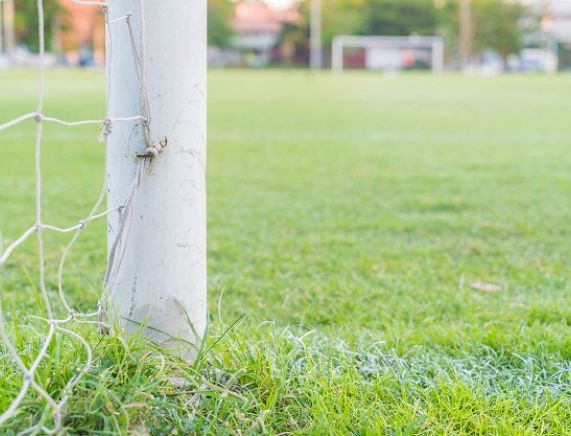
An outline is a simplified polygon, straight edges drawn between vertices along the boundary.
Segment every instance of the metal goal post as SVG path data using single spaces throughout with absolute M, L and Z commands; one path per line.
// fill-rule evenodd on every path
M 207 324 L 206 229 L 206 193 L 205 178 L 206 154 L 207 1 L 203 0 L 123 0 L 108 2 L 107 69 L 109 114 L 112 119 L 134 113 L 142 113 L 142 119 L 132 123 L 116 123 L 108 136 L 107 166 L 109 210 L 117 210 L 108 217 L 109 267 L 106 280 L 107 318 L 113 312 L 128 331 L 145 327 L 146 334 L 157 342 L 181 351 L 182 357 L 192 360 L 189 344 L 198 345 L 202 340 Z M 127 218 L 122 207 L 132 191 L 134 178 L 137 185 Z M 147 163 L 141 168 L 141 160 Z

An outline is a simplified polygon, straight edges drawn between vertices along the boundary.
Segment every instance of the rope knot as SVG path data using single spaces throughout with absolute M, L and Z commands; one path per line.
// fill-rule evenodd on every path
M 102 135 L 105 137 L 109 136 L 112 132 L 113 123 L 111 119 L 109 118 L 105 118 L 103 125 Z
M 34 118 L 35 122 L 40 123 L 43 121 L 43 115 L 41 113 L 37 112 L 34 114 Z
M 143 153 L 137 154 L 137 157 L 144 158 L 151 158 L 156 157 L 164 151 L 167 145 L 167 138 L 163 137 L 158 143 L 154 143 L 150 146 L 146 147 Z

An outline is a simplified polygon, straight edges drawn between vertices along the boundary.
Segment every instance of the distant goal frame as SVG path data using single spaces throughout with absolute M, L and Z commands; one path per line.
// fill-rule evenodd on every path
M 371 35 L 367 36 L 351 35 L 339 35 L 334 38 L 332 42 L 331 63 L 332 71 L 339 74 L 345 70 L 344 59 L 344 50 L 347 48 L 358 48 L 371 49 L 375 48 L 384 49 L 431 49 L 431 72 L 438 75 L 444 71 L 444 38 L 441 36 L 391 36 Z

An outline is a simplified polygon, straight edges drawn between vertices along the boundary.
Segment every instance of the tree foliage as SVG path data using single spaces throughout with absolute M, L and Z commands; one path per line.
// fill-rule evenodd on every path
M 323 41 L 325 45 L 329 45 L 335 36 L 343 34 L 354 34 L 359 33 L 365 27 L 365 20 L 367 15 L 366 11 L 368 0 L 324 0 L 323 5 L 322 17 L 323 25 Z M 306 5 L 311 1 L 305 1 Z M 305 21 L 309 24 L 309 18 Z M 309 13 L 304 14 L 308 17 Z
M 511 54 L 516 54 L 520 52 L 523 46 L 523 35 L 529 30 L 521 25 L 522 20 L 526 15 L 526 8 L 520 4 L 507 2 L 502 0 L 472 0 L 473 54 L 479 54 L 488 50 L 495 51 L 504 58 Z M 459 0 L 449 0 L 443 9 L 442 18 L 442 29 L 449 37 L 451 45 L 455 46 L 459 38 Z
M 504 58 L 511 54 L 516 54 L 520 52 L 523 46 L 523 34 L 525 30 L 519 25 L 525 14 L 525 9 L 522 5 L 498 0 L 476 0 L 473 5 L 474 29 L 474 49 L 478 52 L 489 50 L 493 50 L 499 53 Z
M 15 26 L 16 36 L 19 44 L 26 45 L 32 52 L 37 52 L 39 48 L 39 22 L 37 6 L 37 0 L 19 0 L 15 2 Z M 57 17 L 59 13 L 63 13 L 63 9 L 60 5 L 58 0 L 44 0 L 45 40 L 47 49 L 51 48 L 51 43 L 53 39 L 53 33 L 56 29 Z
M 322 16 L 323 28 L 323 42 L 325 46 L 329 46 L 333 38 L 338 35 L 345 34 L 377 35 L 391 35 L 434 34 L 439 26 L 438 12 L 430 0 L 329 0 L 323 2 Z M 300 5 L 300 9 L 304 18 L 300 26 L 303 31 L 297 34 L 297 38 L 307 38 L 309 34 L 309 27 L 311 8 L 311 0 L 305 0 Z
M 325 47 L 330 46 L 333 38 L 338 35 L 345 34 L 356 34 L 362 26 L 363 22 L 363 8 L 368 0 L 322 0 L 322 40 Z M 311 9 L 311 0 L 303 0 L 298 6 L 302 18 L 300 23 L 295 25 L 290 24 L 286 25 L 280 40 L 280 46 L 289 46 L 293 47 L 293 58 L 299 62 L 305 64 L 309 56 L 310 21 Z
M 426 35 L 435 35 L 438 26 L 437 11 L 432 2 L 425 0 L 366 0 L 363 10 L 363 22 L 359 33 L 365 34 L 382 35 L 400 35 L 405 36 L 413 34 Z
M 229 45 L 232 35 L 232 30 L 230 25 L 230 21 L 233 13 L 233 3 L 229 0 L 208 0 L 208 44 L 211 46 L 224 47 Z

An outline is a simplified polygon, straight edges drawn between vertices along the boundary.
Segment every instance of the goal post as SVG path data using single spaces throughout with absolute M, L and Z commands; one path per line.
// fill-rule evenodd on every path
M 14 64 L 15 60 L 16 37 L 15 34 L 15 5 L 14 0 L 0 0 L 0 8 L 2 11 L 0 15 L 2 19 L 2 23 L 0 26 L 0 30 L 2 34 L 2 43 L 0 46 L 0 53 L 3 51 L 12 65 Z
M 194 355 L 188 344 L 199 345 L 205 332 L 207 321 L 206 232 L 206 196 L 205 177 L 206 155 L 206 68 L 207 56 L 206 23 L 206 0 L 121 0 L 109 2 L 106 10 L 107 30 L 107 86 L 109 120 L 142 113 L 141 119 L 109 125 L 107 140 L 108 207 L 113 211 L 108 218 L 109 263 L 106 284 L 107 301 L 102 301 L 106 318 L 119 317 L 121 326 L 129 332 L 145 327 L 145 335 L 171 349 L 182 350 L 183 358 L 191 361 Z M 131 204 L 127 215 L 124 202 L 128 197 Z M 133 183 L 137 184 L 136 194 L 131 198 Z
M 318 70 L 322 68 L 323 61 L 322 50 L 322 0 L 311 0 L 310 30 L 310 65 L 311 69 Z
M 444 70 L 444 42 L 442 36 L 367 36 L 341 35 L 335 37 L 332 42 L 332 51 L 331 56 L 332 71 L 338 73 L 343 71 L 345 67 L 344 63 L 344 52 L 346 48 L 362 48 L 368 53 L 372 53 L 375 51 L 382 53 L 397 50 L 431 50 L 430 61 L 432 73 L 442 73 Z

